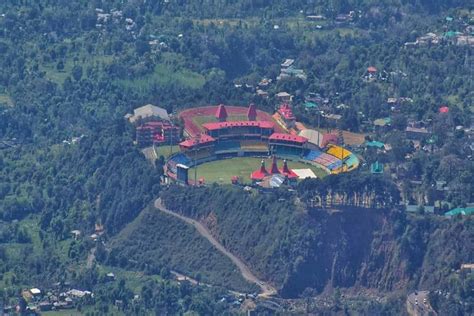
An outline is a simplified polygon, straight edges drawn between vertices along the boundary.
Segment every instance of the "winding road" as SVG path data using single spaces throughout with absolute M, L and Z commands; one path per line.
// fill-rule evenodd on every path
M 277 290 L 269 284 L 259 279 L 254 275 L 246 264 L 237 257 L 228 251 L 219 241 L 215 239 L 207 228 L 203 225 L 197 221 L 188 217 L 178 214 L 172 211 L 167 209 L 162 203 L 159 197 L 154 204 L 155 208 L 156 208 L 162 212 L 175 217 L 183 221 L 192 226 L 205 238 L 220 252 L 224 255 L 228 257 L 239 269 L 244 279 L 259 286 L 261 290 L 260 297 L 268 297 L 277 294 Z

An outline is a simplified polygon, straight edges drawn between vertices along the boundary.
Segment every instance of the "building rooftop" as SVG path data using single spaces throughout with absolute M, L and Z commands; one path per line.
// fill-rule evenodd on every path
M 280 171 L 280 173 L 284 175 L 290 179 L 295 179 L 300 177 L 293 171 L 294 170 L 289 169 L 287 162 L 287 161 L 285 158 L 283 167 Z
M 459 215 L 459 214 L 464 215 L 470 215 L 474 214 L 474 207 L 470 207 L 462 208 L 458 207 L 458 208 L 453 209 L 445 213 L 444 215 L 448 217 Z
M 270 175 L 269 174 L 265 167 L 265 163 L 263 159 L 261 162 L 261 167 L 253 172 L 252 171 L 251 178 L 253 180 L 263 180 L 266 176 Z
M 373 73 L 377 72 L 377 68 L 373 66 L 369 66 L 367 69 L 367 70 L 369 73 Z
M 385 144 L 379 141 L 367 141 L 366 144 L 367 147 L 375 147 L 379 149 L 380 149 L 384 148 Z
M 281 105 L 278 111 L 285 119 L 290 120 L 294 120 L 295 118 L 295 117 L 290 106 L 286 103 Z
M 228 122 L 216 122 L 206 123 L 202 125 L 206 130 L 216 130 L 225 128 L 238 127 L 258 127 L 268 129 L 274 128 L 274 123 L 269 121 L 230 121 Z
M 294 63 L 294 59 L 286 59 L 281 65 L 281 67 L 289 67 Z
M 226 120 L 228 115 L 225 106 L 222 104 L 220 104 L 217 109 L 215 116 L 218 119 L 222 121 L 222 120 Z
M 128 118 L 131 123 L 135 123 L 136 121 L 150 117 L 158 117 L 163 120 L 167 120 L 168 121 L 170 119 L 166 109 L 155 106 L 151 104 L 147 104 L 147 105 L 134 109 L 134 114 Z
M 256 107 L 254 103 L 251 103 L 249 106 L 247 113 L 247 116 L 249 120 L 255 120 L 257 116 L 257 114 Z
M 274 133 L 268 138 L 271 140 L 278 140 L 295 142 L 304 144 L 305 143 L 308 141 L 307 138 L 300 136 L 287 134 L 281 133 Z
M 429 132 L 426 128 L 422 127 L 420 128 L 408 126 L 407 128 L 406 126 L 406 132 L 418 133 L 429 134 Z
M 196 138 L 188 139 L 180 143 L 179 145 L 183 147 L 192 147 L 198 144 L 205 144 L 210 143 L 215 141 L 215 139 L 214 138 L 210 136 L 205 134 L 201 134 L 199 137 L 199 139 Z

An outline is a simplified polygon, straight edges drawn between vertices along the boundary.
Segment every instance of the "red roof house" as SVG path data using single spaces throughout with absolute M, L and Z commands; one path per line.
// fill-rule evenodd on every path
M 215 116 L 220 122 L 222 122 L 226 120 L 228 115 L 225 106 L 222 104 L 220 104 L 217 109 Z
M 370 73 L 375 73 L 377 72 L 377 68 L 373 66 L 371 66 L 367 68 L 367 71 Z
M 448 113 L 449 111 L 449 107 L 444 105 L 440 107 L 439 110 L 440 113 Z
M 255 104 L 253 103 L 252 102 L 249 106 L 247 113 L 248 120 L 251 121 L 255 121 L 257 117 L 257 113 Z

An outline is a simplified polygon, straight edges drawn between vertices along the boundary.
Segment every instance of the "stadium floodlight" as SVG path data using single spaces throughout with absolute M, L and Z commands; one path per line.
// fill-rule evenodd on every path
M 195 143 L 195 148 L 194 171 L 194 184 L 196 187 L 197 181 L 197 156 L 198 144 L 199 146 L 201 136 L 200 133 L 198 133 L 196 134 Z

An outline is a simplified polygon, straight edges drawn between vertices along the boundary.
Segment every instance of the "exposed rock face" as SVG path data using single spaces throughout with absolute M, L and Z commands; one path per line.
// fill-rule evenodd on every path
M 447 280 L 452 271 L 458 269 L 461 263 L 474 261 L 471 244 L 459 240 L 472 241 L 474 237 L 474 223 L 469 218 L 449 220 L 441 217 L 431 216 L 414 217 L 395 210 L 375 210 L 352 207 L 339 210 L 301 210 L 301 206 L 297 208 L 292 200 L 288 198 L 283 202 L 273 196 L 251 197 L 240 191 L 225 191 L 221 189 L 203 189 L 202 194 L 192 198 L 184 193 L 165 196 L 166 205 L 176 211 L 201 220 L 229 251 L 246 262 L 257 276 L 273 283 L 284 297 L 299 297 L 307 287 L 321 293 L 332 288 L 364 288 L 384 292 L 417 288 L 434 289 Z

